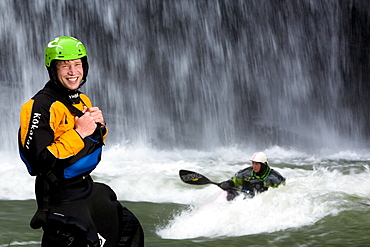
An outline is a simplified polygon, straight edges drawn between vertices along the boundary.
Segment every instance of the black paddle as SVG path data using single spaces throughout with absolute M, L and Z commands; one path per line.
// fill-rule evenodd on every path
M 230 201 L 234 199 L 238 194 L 236 188 L 231 187 L 227 188 L 223 188 L 221 187 L 221 183 L 217 183 L 210 180 L 206 177 L 198 173 L 192 171 L 184 170 L 179 170 L 179 175 L 182 181 L 186 183 L 196 185 L 200 185 L 213 184 L 228 192 L 227 196 L 227 200 Z
M 210 180 L 206 177 L 198 173 L 192 171 L 184 170 L 180 170 L 179 173 L 179 175 L 182 181 L 189 184 L 198 185 L 214 184 L 220 187 L 221 183 L 217 183 Z

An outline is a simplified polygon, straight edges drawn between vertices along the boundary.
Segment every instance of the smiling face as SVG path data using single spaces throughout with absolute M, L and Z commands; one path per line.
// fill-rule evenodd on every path
M 77 60 L 57 61 L 56 63 L 57 73 L 57 77 L 64 87 L 70 90 L 74 90 L 78 89 L 81 83 L 83 76 L 83 71 L 82 60 L 80 59 L 75 59 Z

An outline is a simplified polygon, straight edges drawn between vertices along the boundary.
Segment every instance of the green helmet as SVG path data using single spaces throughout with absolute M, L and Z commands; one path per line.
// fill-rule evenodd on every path
M 45 64 L 47 68 L 49 75 L 50 79 L 57 82 L 58 81 L 56 69 L 54 65 L 53 60 L 70 60 L 81 59 L 83 66 L 83 72 L 84 72 L 82 80 L 80 87 L 86 82 L 86 78 L 88 74 L 88 68 L 89 68 L 87 59 L 87 55 L 86 50 L 84 46 L 80 41 L 75 38 L 66 36 L 61 36 L 63 37 L 58 37 L 50 41 L 47 45 L 45 49 Z
M 73 60 L 85 57 L 87 57 L 86 50 L 84 46 L 80 41 L 75 38 L 71 37 L 64 36 L 62 37 L 58 37 L 50 41 L 47 45 L 45 49 L 45 63 L 46 67 L 50 67 L 53 60 Z

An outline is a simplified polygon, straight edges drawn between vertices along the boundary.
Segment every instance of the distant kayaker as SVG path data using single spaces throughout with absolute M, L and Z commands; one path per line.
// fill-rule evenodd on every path
M 33 229 L 43 228 L 44 232 L 41 247 L 68 247 L 133 246 L 144 246 L 144 234 L 140 223 L 133 213 L 120 204 L 113 190 L 107 185 L 94 182 L 90 175 L 99 163 L 103 146 L 108 132 L 102 112 L 98 107 L 93 106 L 89 98 L 78 89 L 85 83 L 88 72 L 88 60 L 84 45 L 78 40 L 72 37 L 57 37 L 49 42 L 45 49 L 44 60 L 50 79 L 46 84 L 44 88 L 23 105 L 20 115 L 19 144 L 20 155 L 27 167 L 30 174 L 37 177 L 35 189 L 38 209 L 30 224 Z
M 222 182 L 220 186 L 223 189 L 228 191 L 227 200 L 232 200 L 238 195 L 237 191 L 241 191 L 252 197 L 257 193 L 260 193 L 268 190 L 269 187 L 277 187 L 280 185 L 285 184 L 285 179 L 280 173 L 275 170 L 270 168 L 268 162 L 268 158 L 264 152 L 257 152 L 253 154 L 250 160 L 252 161 L 252 166 L 251 166 L 239 171 L 229 180 Z

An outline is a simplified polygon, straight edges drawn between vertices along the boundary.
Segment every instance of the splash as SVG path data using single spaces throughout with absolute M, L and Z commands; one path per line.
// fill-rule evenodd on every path
M 206 202 L 202 205 L 193 205 L 179 213 L 174 215 L 167 225 L 157 227 L 157 234 L 163 238 L 174 239 L 193 239 L 201 237 L 210 238 L 240 236 L 274 232 L 312 225 L 328 216 L 335 216 L 343 211 L 357 208 L 360 202 L 367 199 L 370 194 L 368 176 L 368 167 L 365 172 L 348 175 L 336 170 L 330 171 L 325 168 L 314 171 L 297 169 L 293 170 L 284 168 L 280 171 L 288 177 L 287 185 L 270 190 L 251 199 L 235 198 L 237 199 L 228 203 L 224 198 L 220 200 L 220 196 L 225 197 L 224 192 L 219 195 L 216 200 Z M 356 185 L 352 184 L 356 176 Z M 334 182 L 341 181 L 341 183 Z

